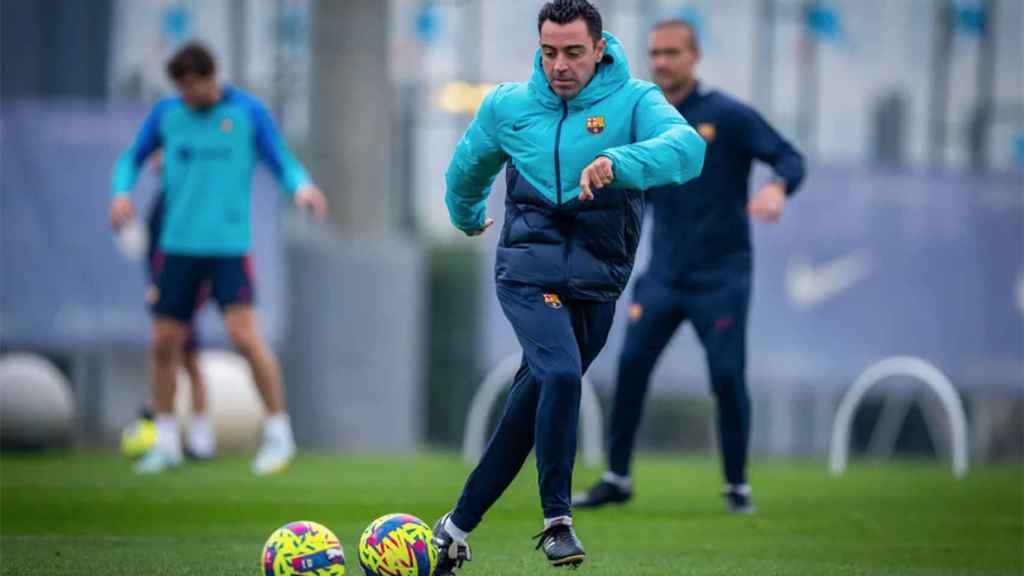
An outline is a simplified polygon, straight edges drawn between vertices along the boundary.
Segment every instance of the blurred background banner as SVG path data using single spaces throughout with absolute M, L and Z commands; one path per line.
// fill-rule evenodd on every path
M 960 386 L 1016 389 L 1024 379 L 1024 198 L 1019 175 L 940 174 L 821 167 L 814 169 L 778 225 L 754 225 L 755 273 L 749 341 L 748 377 L 754 389 L 797 384 L 815 389 L 845 387 L 871 363 L 891 355 L 916 355 L 932 360 Z M 655 375 L 655 387 L 706 390 L 705 361 L 692 329 L 686 329 L 665 352 Z M 597 384 L 612 387 L 631 291 L 619 303 L 616 326 L 606 349 L 588 373 Z M 493 298 L 483 297 L 488 304 L 489 364 L 518 349 L 516 339 Z M 633 279 L 647 268 L 648 241 L 642 242 Z M 494 291 L 489 266 L 481 281 L 485 295 Z M 492 201 L 491 213 L 500 222 L 500 204 Z
M 198 38 L 214 50 L 222 79 L 263 99 L 331 202 L 330 223 L 318 228 L 293 213 L 265 169 L 257 170 L 253 191 L 257 291 L 263 327 L 281 356 L 299 442 L 322 448 L 407 451 L 426 445 L 457 446 L 472 394 L 488 369 L 518 349 L 494 296 L 492 275 L 495 233 L 470 241 L 451 228 L 443 201 L 445 167 L 484 95 L 497 83 L 528 79 L 537 43 L 536 15 L 542 1 L 481 0 L 40 0 L 0 2 L 0 352 L 43 352 L 61 368 L 74 388 L 81 443 L 109 445 L 148 394 L 145 348 L 150 334 L 142 263 L 124 256 L 107 223 L 110 170 L 155 100 L 171 92 L 163 64 L 182 43 Z M 693 21 L 703 37 L 702 81 L 753 104 L 807 155 L 809 177 L 777 226 L 755 226 L 755 281 L 748 370 L 755 400 L 755 449 L 776 454 L 822 454 L 839 394 L 865 367 L 884 357 L 907 354 L 924 357 L 947 373 L 966 400 L 978 458 L 1003 456 L 994 438 L 1016 437 L 1009 452 L 1020 456 L 1019 427 L 1024 418 L 1024 42 L 1024 3 L 1011 0 L 600 0 L 606 28 L 623 40 L 635 76 L 648 78 L 647 39 L 652 23 L 677 16 Z M 657 401 L 641 438 L 644 446 L 708 450 L 711 440 L 704 359 L 689 328 L 669 347 L 655 375 Z M 589 375 L 606 399 L 621 346 L 626 293 L 612 338 Z M 213 305 L 201 317 L 200 336 L 211 347 L 227 344 Z M 143 214 L 158 183 L 150 169 L 140 179 L 136 206 Z M 501 222 L 504 187 L 499 175 L 491 199 L 491 216 Z M 647 247 L 638 254 L 637 272 L 646 268 Z

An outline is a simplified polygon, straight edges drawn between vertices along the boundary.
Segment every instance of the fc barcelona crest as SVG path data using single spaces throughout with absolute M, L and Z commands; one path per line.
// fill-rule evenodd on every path
M 559 296 L 557 294 L 549 293 L 544 293 L 543 296 L 545 304 L 550 308 L 557 310 L 562 308 L 562 303 Z
M 701 137 L 708 143 L 712 142 L 715 138 L 716 134 L 716 128 L 714 124 L 710 123 L 701 123 L 697 125 L 697 130 Z
M 594 134 L 599 134 L 604 131 L 605 125 L 605 116 L 592 116 L 587 118 L 587 129 L 589 133 Z

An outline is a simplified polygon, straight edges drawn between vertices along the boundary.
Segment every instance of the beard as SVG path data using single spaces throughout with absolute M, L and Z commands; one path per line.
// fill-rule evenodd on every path
M 562 78 L 552 77 L 549 80 L 549 85 L 552 90 L 553 91 L 563 97 L 569 97 L 574 96 L 579 91 L 580 87 L 578 82 L 575 78 L 569 77 Z M 563 83 L 556 83 L 556 81 L 560 81 Z
M 690 82 L 688 78 L 676 75 L 666 72 L 664 73 L 655 73 L 654 78 L 655 83 L 665 92 L 673 92 L 678 91 L 685 87 Z

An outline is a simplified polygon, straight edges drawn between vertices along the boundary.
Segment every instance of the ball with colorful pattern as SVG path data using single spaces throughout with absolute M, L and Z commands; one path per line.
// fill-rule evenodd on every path
M 317 523 L 308 521 L 290 522 L 274 532 L 269 538 L 264 546 L 261 561 L 261 575 L 266 576 L 343 576 L 345 572 L 345 560 L 342 545 L 336 536 L 327 528 Z
M 157 437 L 156 428 L 155 424 L 152 419 L 142 418 L 127 427 L 122 431 L 121 444 L 122 453 L 129 459 L 138 459 L 155 446 Z
M 390 514 L 377 519 L 368 526 L 361 536 L 359 548 L 359 560 L 366 576 L 430 576 L 436 567 L 437 561 L 437 550 L 431 545 L 432 531 L 420 518 L 406 514 Z

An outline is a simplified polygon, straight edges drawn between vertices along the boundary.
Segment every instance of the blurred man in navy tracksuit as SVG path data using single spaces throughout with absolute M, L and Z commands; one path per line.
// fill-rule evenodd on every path
M 750 513 L 754 511 L 746 471 L 750 426 L 750 403 L 745 377 L 746 329 L 751 288 L 752 262 L 749 215 L 768 223 L 780 219 L 787 197 L 794 193 L 804 177 L 804 158 L 753 109 L 720 92 L 705 88 L 693 74 L 701 55 L 696 30 L 685 21 L 673 20 L 657 24 L 650 36 L 650 55 L 654 78 L 669 100 L 708 143 L 703 174 L 680 186 L 671 186 L 648 193 L 654 216 L 652 255 L 648 270 L 636 281 L 625 344 L 620 358 L 609 442 L 609 469 L 600 482 L 573 500 L 574 507 L 583 508 L 630 500 L 633 491 L 629 468 L 650 376 L 659 357 L 679 325 L 690 320 L 705 350 L 712 388 L 717 404 L 717 423 L 726 484 L 724 494 L 729 511 Z M 775 175 L 751 198 L 748 193 L 748 181 L 754 159 L 769 164 Z

